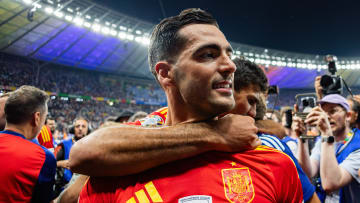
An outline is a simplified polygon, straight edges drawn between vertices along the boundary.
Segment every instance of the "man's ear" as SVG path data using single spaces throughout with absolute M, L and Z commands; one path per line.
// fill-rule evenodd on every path
M 158 81 L 160 82 L 161 86 L 165 88 L 167 86 L 172 86 L 173 84 L 173 79 L 170 72 L 172 67 L 170 63 L 163 61 L 159 61 L 155 66 L 155 70 L 157 74 Z
M 359 113 L 352 111 L 348 111 L 350 112 L 346 112 L 346 120 L 350 122 L 351 122 L 352 117 L 354 117 L 356 121 L 357 115 Z
M 38 126 L 41 124 L 41 116 L 40 112 L 36 112 L 33 114 L 32 125 L 35 126 L 33 127 Z

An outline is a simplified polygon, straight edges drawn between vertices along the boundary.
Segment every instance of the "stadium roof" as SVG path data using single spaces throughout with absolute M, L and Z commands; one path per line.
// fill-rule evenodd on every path
M 147 60 L 147 46 L 149 42 L 149 34 L 154 25 L 139 19 L 125 15 L 87 0 L 1 0 L 0 5 L 0 51 L 4 52 L 38 59 L 46 62 L 41 66 L 56 63 L 77 68 L 115 73 L 152 79 Z M 280 83 L 285 85 L 279 87 L 311 87 L 315 75 L 323 74 L 328 65 L 323 61 L 324 56 L 294 53 L 258 47 L 232 42 L 236 56 L 243 56 L 254 62 L 261 65 L 269 71 L 281 72 L 281 77 L 278 75 L 270 76 L 270 80 L 274 85 L 274 78 L 278 78 Z M 338 67 L 346 79 L 353 77 L 352 71 L 345 71 L 351 69 L 360 69 L 360 58 L 339 58 Z M 355 77 L 350 85 L 360 86 L 360 81 Z M 312 77 L 311 80 L 299 80 L 299 73 L 304 74 L 306 78 Z M 296 80 L 303 85 L 295 83 Z

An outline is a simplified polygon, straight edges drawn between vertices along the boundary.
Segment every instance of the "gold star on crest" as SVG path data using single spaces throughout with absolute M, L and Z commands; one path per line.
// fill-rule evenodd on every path
M 229 163 L 234 167 L 235 165 L 236 167 L 236 163 L 234 162 Z

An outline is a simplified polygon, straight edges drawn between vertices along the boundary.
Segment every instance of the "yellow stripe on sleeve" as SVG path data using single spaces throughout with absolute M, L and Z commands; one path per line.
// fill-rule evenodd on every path
M 130 199 L 125 202 L 127 203 L 136 203 L 136 201 L 134 197 L 130 198 Z
M 152 201 L 155 202 L 163 202 L 163 201 L 155 186 L 151 180 L 150 182 L 145 185 L 145 188 L 151 198 Z
M 136 196 L 140 203 L 148 203 L 150 202 L 146 195 L 144 190 L 142 189 L 136 192 L 135 193 Z

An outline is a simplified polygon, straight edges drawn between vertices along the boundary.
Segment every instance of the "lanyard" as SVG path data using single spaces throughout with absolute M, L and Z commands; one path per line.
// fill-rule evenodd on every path
M 343 149 L 343 146 L 347 144 L 351 139 L 354 134 L 354 131 L 352 130 L 350 130 L 348 134 L 347 133 L 347 137 L 343 140 L 345 141 L 340 142 L 339 145 L 336 146 L 336 156 L 339 152 L 340 154 L 340 149 Z

